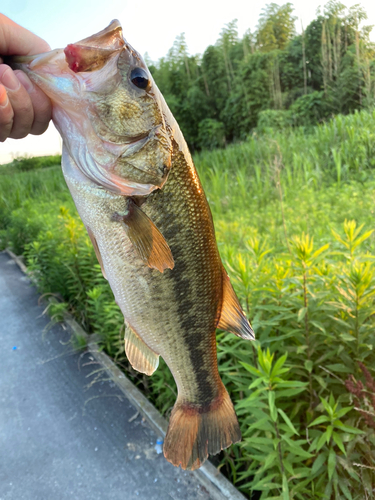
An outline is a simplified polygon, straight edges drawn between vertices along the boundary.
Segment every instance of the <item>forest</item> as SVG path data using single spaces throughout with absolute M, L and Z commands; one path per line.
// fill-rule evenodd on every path
M 184 34 L 179 35 L 167 55 L 155 63 L 146 59 L 155 80 L 177 120 L 192 150 L 221 147 L 230 142 L 243 139 L 256 128 L 294 126 L 310 126 L 323 121 L 337 114 L 348 114 L 356 110 L 372 108 L 375 100 L 375 47 L 369 38 L 372 27 L 364 24 L 367 18 L 365 10 L 358 5 L 348 9 L 340 2 L 330 1 L 306 28 L 300 27 L 301 34 L 296 33 L 296 20 L 291 2 L 280 6 L 274 3 L 269 4 L 264 8 L 256 29 L 253 33 L 248 30 L 241 39 L 238 35 L 237 20 L 230 21 L 222 30 L 219 39 L 205 50 L 203 56 L 189 56 Z

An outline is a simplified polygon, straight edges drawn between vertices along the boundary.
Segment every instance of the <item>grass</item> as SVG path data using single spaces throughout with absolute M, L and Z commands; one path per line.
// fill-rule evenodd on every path
M 220 467 L 245 494 L 254 499 L 362 499 L 375 497 L 375 405 L 374 358 L 375 235 L 374 231 L 375 189 L 374 165 L 375 161 L 375 113 L 363 112 L 344 117 L 339 116 L 307 133 L 301 128 L 250 136 L 246 142 L 194 156 L 213 213 L 218 243 L 222 258 L 257 335 L 257 341 L 251 344 L 219 330 L 217 337 L 220 373 L 235 403 L 243 435 L 243 441 L 220 454 Z M 59 167 L 0 175 L 0 244 L 25 255 L 29 268 L 36 274 L 41 292 L 59 292 L 69 309 L 88 331 L 98 333 L 105 349 L 145 392 L 163 413 L 168 414 L 174 402 L 176 390 L 172 376 L 163 362 L 151 378 L 135 374 L 123 353 L 123 320 L 107 283 L 102 276 L 89 240 L 67 191 Z

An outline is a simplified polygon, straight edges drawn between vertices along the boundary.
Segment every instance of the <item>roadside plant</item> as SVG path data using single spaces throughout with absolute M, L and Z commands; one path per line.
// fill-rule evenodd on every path
M 374 377 L 369 370 L 363 363 L 359 362 L 358 364 L 363 377 L 350 375 L 345 382 L 346 387 L 351 396 L 356 414 L 354 421 L 358 427 L 364 431 L 363 435 L 358 436 L 353 445 L 356 455 L 353 465 L 360 476 L 366 498 L 373 498 L 375 491 L 375 382 Z
M 331 394 L 328 400 L 325 398 L 321 398 L 321 408 L 324 409 L 324 414 L 318 417 L 312 422 L 308 426 L 311 443 L 309 451 L 316 454 L 314 462 L 311 471 L 316 480 L 312 483 L 312 492 L 324 491 L 324 497 L 330 499 L 334 493 L 334 498 L 340 498 L 340 493 L 349 500 L 356 498 L 360 498 L 355 493 L 359 486 L 360 481 L 360 477 L 353 467 L 351 459 L 348 455 L 347 450 L 350 442 L 354 440 L 354 437 L 365 433 L 362 430 L 342 422 L 343 417 L 353 410 L 351 406 L 341 408 L 339 404 Z M 354 493 L 353 496 L 350 490 Z
M 287 355 L 285 354 L 275 361 L 275 357 L 268 348 L 265 352 L 258 348 L 257 358 L 258 368 L 246 363 L 241 363 L 245 370 L 251 374 L 252 381 L 248 388 L 250 395 L 238 403 L 236 407 L 239 417 L 244 419 L 242 425 L 245 430 L 241 447 L 246 452 L 245 456 L 251 461 L 246 471 L 239 475 L 238 481 L 249 480 L 245 484 L 241 484 L 241 489 L 249 488 L 251 492 L 260 491 L 262 500 L 272 496 L 286 500 L 290 498 L 297 498 L 305 492 L 305 478 L 309 476 L 310 472 L 309 468 L 304 465 L 305 460 L 314 456 L 306 450 L 307 440 L 303 438 L 293 422 L 293 410 L 289 417 L 284 410 L 290 397 L 294 397 L 306 390 L 307 383 L 289 379 L 290 369 L 286 364 Z

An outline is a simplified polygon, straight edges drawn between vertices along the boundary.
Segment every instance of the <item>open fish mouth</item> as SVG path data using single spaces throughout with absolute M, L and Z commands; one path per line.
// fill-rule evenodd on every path
M 64 49 L 56 49 L 49 52 L 27 56 L 13 56 L 6 59 L 7 63 L 15 69 L 20 69 L 31 75 L 34 81 L 53 99 L 53 95 L 57 93 L 71 94 L 78 91 L 80 86 L 85 85 L 85 80 L 90 81 L 89 74 L 103 68 L 114 55 L 119 53 L 125 49 L 134 51 L 122 36 L 122 26 L 116 19 L 104 30 L 92 36 L 74 44 L 70 44 Z
M 102 62 L 105 62 L 105 58 L 112 53 L 126 48 L 134 54 L 137 52 L 124 40 L 122 33 L 122 26 L 118 20 L 113 20 L 105 29 L 74 44 L 70 44 L 64 49 L 56 49 L 49 52 L 34 55 L 24 56 L 12 56 L 7 59 L 7 63 L 13 65 L 17 64 L 28 65 L 29 71 L 35 71 L 42 65 L 51 64 L 52 60 L 63 53 L 66 64 L 72 72 L 83 71 L 91 71 L 98 68 Z M 84 58 L 87 60 L 78 61 Z

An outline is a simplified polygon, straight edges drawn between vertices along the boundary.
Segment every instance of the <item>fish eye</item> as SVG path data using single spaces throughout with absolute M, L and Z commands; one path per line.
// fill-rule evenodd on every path
M 141 89 L 146 89 L 149 87 L 150 81 L 147 73 L 143 68 L 137 67 L 132 70 L 130 75 L 130 79 L 135 86 Z

